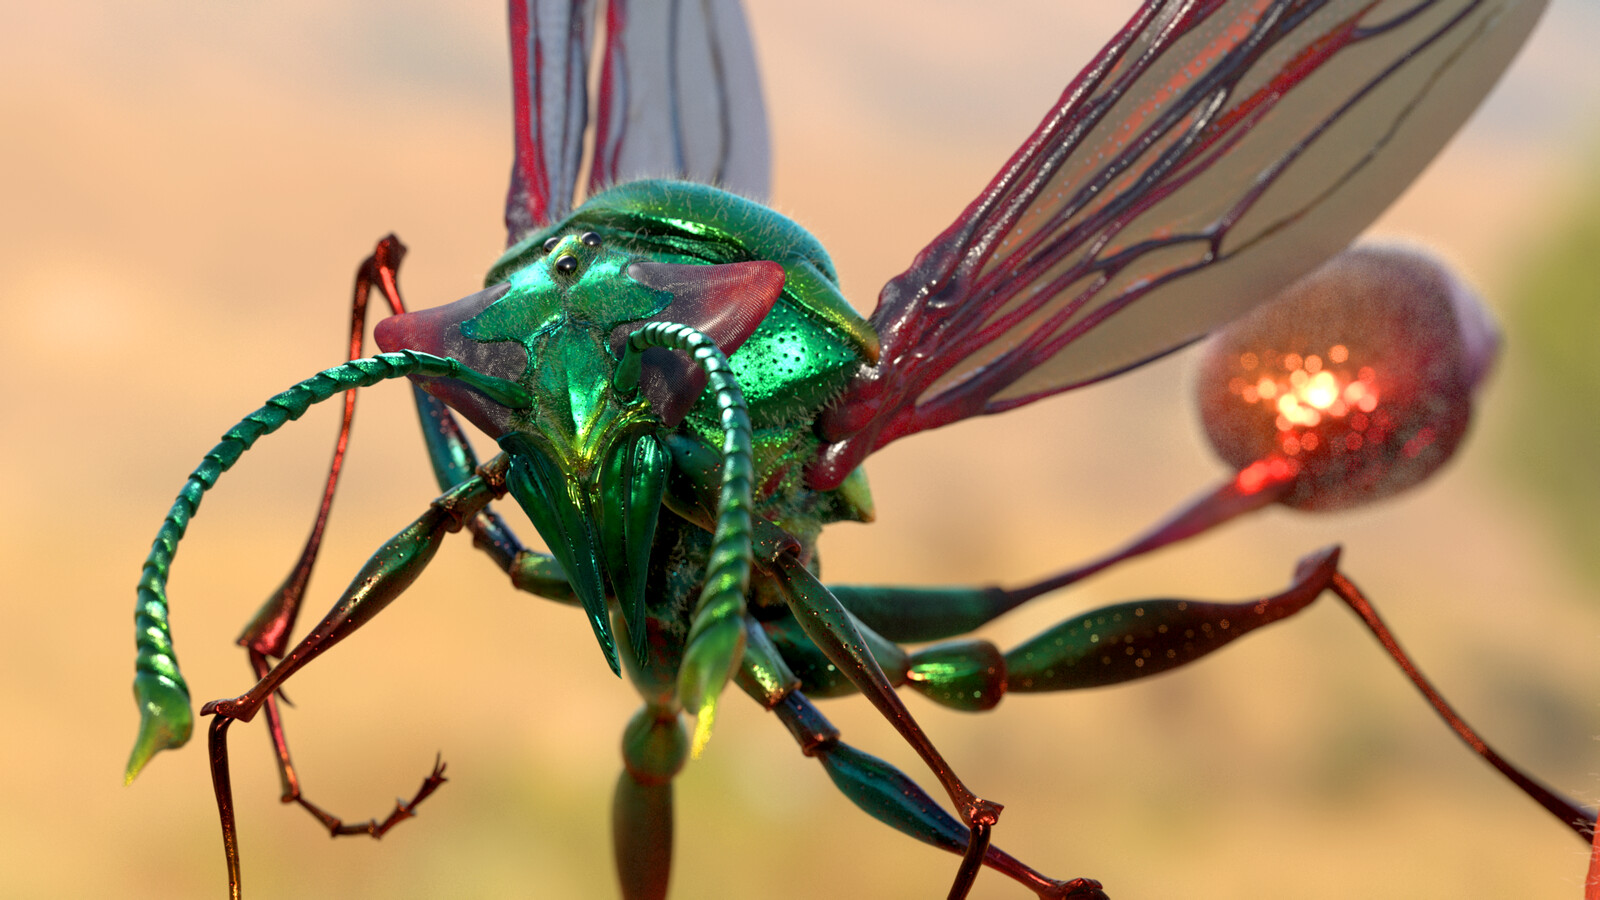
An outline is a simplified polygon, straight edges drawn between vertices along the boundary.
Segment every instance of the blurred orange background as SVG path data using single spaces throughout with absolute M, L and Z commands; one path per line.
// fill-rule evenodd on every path
M 497 250 L 511 135 L 503 11 L 433 2 L 68 3 L 0 9 L 0 348 L 9 367 L 0 461 L 5 477 L 0 705 L 8 725 L 0 760 L 0 898 L 217 897 L 226 884 L 202 745 L 160 756 L 131 788 L 120 784 L 137 717 L 130 700 L 132 586 L 173 492 L 221 432 L 272 393 L 341 359 L 350 276 L 377 237 L 394 230 L 412 247 L 401 279 L 415 307 L 470 293 Z M 981 717 L 907 701 L 971 786 L 1007 805 L 996 842 L 1054 876 L 1094 875 L 1118 898 L 1578 898 L 1584 848 L 1455 742 L 1343 607 L 1330 601 L 1177 675 L 1071 696 L 1015 697 Z M 403 601 L 295 680 L 287 728 L 311 798 L 352 819 L 384 814 L 443 751 L 452 781 L 385 841 L 329 841 L 303 813 L 281 807 L 261 725 L 233 729 L 234 773 L 250 897 L 614 897 L 607 818 L 621 727 L 637 702 L 607 671 L 580 615 L 515 592 L 458 538 Z M 1572 795 L 1596 798 L 1600 603 L 1554 548 L 1552 526 L 1495 463 L 1496 448 L 1515 450 L 1518 336 L 1509 334 L 1507 363 L 1483 396 L 1475 434 L 1456 463 L 1425 487 L 1368 511 L 1314 518 L 1275 509 L 1016 613 L 984 632 L 1005 647 L 1083 608 L 1140 596 L 1240 599 L 1279 590 L 1299 556 L 1331 543 L 1444 693 L 1504 752 Z M 1006 3 L 1003 18 L 951 0 L 866 5 L 832 1 L 751 9 L 774 124 L 775 206 L 813 230 L 835 254 L 847 292 L 861 308 L 979 190 L 1082 63 L 1125 17 L 1129 3 Z M 895 445 L 868 464 L 881 519 L 825 537 L 826 576 L 842 582 L 1021 583 L 1113 546 L 1227 474 L 1203 446 L 1189 403 L 1183 353 L 1108 385 Z M 855 812 L 766 713 L 732 700 L 706 755 L 680 777 L 675 897 L 942 897 L 956 862 Z M 1495 305 L 1593 169 L 1600 6 L 1558 1 L 1488 106 L 1377 228 L 1427 243 L 1459 266 Z M 176 643 L 197 701 L 240 693 L 251 682 L 235 634 L 287 568 L 307 528 L 336 422 L 332 403 L 259 446 L 209 497 L 178 558 L 171 585 Z M 321 611 L 363 559 L 435 495 L 405 390 L 367 391 L 309 616 Z M 824 709 L 851 741 L 927 782 L 924 770 L 862 701 L 832 701 Z M 1019 897 L 1027 892 L 986 873 L 974 897 Z

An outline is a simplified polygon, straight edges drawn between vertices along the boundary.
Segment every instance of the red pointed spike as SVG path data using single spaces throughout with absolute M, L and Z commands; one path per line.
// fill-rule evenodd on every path
M 461 333 L 460 326 L 504 295 L 510 286 L 503 284 L 468 296 L 451 304 L 394 316 L 379 322 L 374 331 L 374 340 L 384 352 L 413 350 L 456 359 L 475 371 L 512 381 L 520 380 L 527 367 L 527 352 L 519 343 L 504 341 L 483 343 L 469 339 Z M 486 433 L 496 438 L 505 433 L 509 411 L 481 394 L 454 381 L 426 378 L 414 378 L 425 390 L 441 399 Z

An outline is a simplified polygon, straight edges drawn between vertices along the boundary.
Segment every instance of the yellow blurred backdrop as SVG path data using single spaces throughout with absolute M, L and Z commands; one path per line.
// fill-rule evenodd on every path
M 137 716 L 130 700 L 133 586 L 152 535 L 183 478 L 222 431 L 272 393 L 340 359 L 350 276 L 375 239 L 394 230 L 412 247 L 401 279 L 415 307 L 468 294 L 498 250 L 510 131 L 503 10 L 430 2 L 66 2 L 0 9 L 0 349 L 9 371 L 0 419 L 5 516 L 0 517 L 0 712 L 0 898 L 216 898 L 225 882 L 202 745 L 160 756 L 131 788 L 120 783 Z M 1454 741 L 1343 607 L 1329 601 L 1180 674 L 1086 694 L 1016 697 L 980 717 L 907 701 L 972 787 L 1007 805 L 996 842 L 1050 874 L 1100 877 L 1115 898 L 1578 898 L 1586 859 L 1582 846 Z M 608 808 L 621 727 L 637 702 L 607 671 L 580 615 L 512 591 L 495 569 L 457 538 L 407 597 L 292 683 L 288 730 L 311 798 L 352 819 L 382 814 L 444 754 L 452 781 L 385 841 L 328 840 L 304 814 L 281 806 L 261 725 L 232 730 L 246 878 L 252 898 L 611 897 Z M 1587 801 L 1600 796 L 1596 664 L 1600 603 L 1551 548 L 1550 524 L 1489 462 L 1517 398 L 1515 333 L 1464 453 L 1434 482 L 1372 510 L 1315 519 L 1275 509 L 1016 613 L 985 632 L 1006 646 L 1083 608 L 1140 596 L 1240 599 L 1279 590 L 1299 556 L 1331 543 L 1442 690 L 1506 754 Z M 751 9 L 774 125 L 775 205 L 813 230 L 831 250 L 859 307 L 976 193 L 1130 4 L 832 1 Z M 826 575 L 837 582 L 1020 583 L 1110 547 L 1225 475 L 1198 438 L 1182 354 L 1108 385 L 894 445 L 869 463 L 881 519 L 825 538 Z M 707 753 L 681 776 L 675 897 L 942 897 L 955 861 L 857 814 L 767 714 L 734 697 Z M 1435 247 L 1483 288 L 1492 306 L 1590 167 L 1600 83 L 1590 48 L 1600 34 L 1596 3 L 1559 0 L 1487 108 L 1378 227 Z M 336 421 L 330 404 L 252 451 L 210 496 L 179 555 L 171 584 L 176 645 L 198 701 L 240 693 L 250 681 L 236 631 L 283 574 L 307 528 Z M 319 614 L 366 555 L 434 496 L 406 391 L 392 385 L 367 392 L 309 615 Z M 926 774 L 861 701 L 825 705 L 853 743 Z M 986 873 L 974 897 L 1026 895 Z

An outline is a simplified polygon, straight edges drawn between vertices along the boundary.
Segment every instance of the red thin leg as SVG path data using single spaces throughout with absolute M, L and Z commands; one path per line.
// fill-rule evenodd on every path
M 432 559 L 445 533 L 458 531 L 505 490 L 504 477 L 508 462 L 503 453 L 471 478 L 434 501 L 416 521 L 386 542 L 368 561 L 329 613 L 278 665 L 269 667 L 265 656 L 251 652 L 252 668 L 264 672 L 254 688 L 241 697 L 210 702 L 201 707 L 201 715 L 216 715 L 210 730 L 210 756 L 215 796 L 222 825 L 232 896 L 240 894 L 239 857 L 226 742 L 227 724 L 236 719 L 248 721 L 265 706 L 287 801 L 295 801 L 321 822 L 332 835 L 366 834 L 378 839 L 399 822 L 412 817 L 414 808 L 445 782 L 443 764 L 436 758 L 435 767 L 410 801 L 401 801 L 385 819 L 349 825 L 304 798 L 290 759 L 276 703 L 276 694 L 284 681 L 309 662 L 358 629 L 405 591 Z
M 307 584 L 319 552 L 348 446 L 356 399 L 356 389 L 345 393 L 343 414 L 323 493 L 311 531 L 297 561 L 280 587 L 266 602 L 236 640 L 252 652 L 280 659 L 286 650 Z M 407 249 L 392 233 L 380 240 L 372 253 L 359 267 L 352 296 L 348 359 L 353 360 L 363 355 L 366 314 L 371 287 L 377 285 L 395 315 L 406 311 L 398 289 L 397 271 Z
M 225 717 L 216 717 L 211 724 L 208 737 L 209 761 L 221 827 L 229 882 L 230 900 L 240 900 L 242 893 L 240 860 L 226 741 L 226 732 L 233 720 Z
M 947 900 L 966 900 L 982 866 L 990 844 L 992 825 L 986 822 L 980 822 L 969 828 L 969 837 L 968 846 L 948 894 Z
M 304 794 L 288 748 L 275 693 L 268 696 L 265 706 L 269 737 L 273 746 L 282 788 L 281 802 L 298 804 L 320 822 L 334 836 L 366 834 L 379 839 L 399 822 L 414 816 L 413 808 L 448 780 L 443 775 L 446 766 L 437 755 L 434 767 L 410 802 L 398 802 L 389 815 L 381 822 L 375 818 L 362 823 L 350 825 L 309 800 Z M 258 680 L 265 678 L 272 668 L 266 658 L 252 650 L 250 654 L 252 668 Z
M 1443 698 L 1410 659 L 1360 590 L 1343 573 L 1335 573 L 1330 587 L 1364 622 L 1392 658 L 1443 719 L 1472 750 L 1579 836 L 1586 844 L 1590 843 L 1595 831 L 1596 815 L 1594 811 L 1581 806 L 1549 789 L 1506 760 L 1487 744 Z
M 444 775 L 445 765 L 437 755 L 434 767 L 410 801 L 397 801 L 395 807 L 382 822 L 374 818 L 362 823 L 347 824 L 299 795 L 293 799 L 326 826 L 333 837 L 365 834 L 377 840 L 400 822 L 413 817 L 415 807 L 447 781 Z

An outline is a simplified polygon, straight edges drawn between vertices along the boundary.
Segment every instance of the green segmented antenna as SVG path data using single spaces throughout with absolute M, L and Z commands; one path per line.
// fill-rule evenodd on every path
M 176 661 L 169 627 L 166 585 L 175 552 L 206 491 L 260 438 L 299 418 L 309 407 L 349 390 L 408 375 L 456 379 L 508 407 L 527 408 L 532 398 L 516 384 L 472 371 L 456 360 L 411 350 L 358 359 L 323 371 L 275 396 L 228 431 L 188 478 L 163 521 L 144 564 L 137 589 L 136 624 L 137 661 L 134 691 L 141 715 L 140 730 L 126 769 L 125 782 L 129 784 L 157 751 L 182 746 L 191 736 L 193 721 L 189 692 Z
M 717 699 L 741 659 L 745 634 L 743 621 L 752 563 L 752 430 L 744 398 L 727 358 L 713 339 L 688 325 L 654 321 L 631 334 L 613 380 L 615 388 L 625 394 L 637 386 L 643 352 L 652 346 L 687 352 L 706 373 L 724 431 L 723 462 L 712 545 L 708 557 L 705 581 L 697 603 L 678 682 L 678 695 L 686 710 L 697 717 L 690 753 L 697 759 L 710 737 Z

